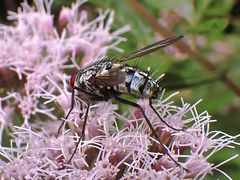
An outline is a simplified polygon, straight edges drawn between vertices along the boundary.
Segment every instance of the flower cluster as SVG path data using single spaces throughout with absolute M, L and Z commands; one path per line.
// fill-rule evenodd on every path
M 167 127 L 157 118 L 155 113 L 143 102 L 147 114 L 159 135 L 160 140 L 166 144 L 172 157 L 181 164 L 181 167 L 175 164 L 162 150 L 157 141 L 152 137 L 148 127 L 142 117 L 137 118 L 139 111 L 135 109 L 130 117 L 124 117 L 120 114 L 115 113 L 117 106 L 111 103 L 101 103 L 90 106 L 89 120 L 87 124 L 85 140 L 81 142 L 72 160 L 69 164 L 65 164 L 69 159 L 81 132 L 83 121 L 79 116 L 85 109 L 81 111 L 76 107 L 71 118 L 78 118 L 78 122 L 72 123 L 75 134 L 70 133 L 68 130 L 64 131 L 60 137 L 51 136 L 50 124 L 39 124 L 26 127 L 15 127 L 10 147 L 1 147 L 1 155 L 5 161 L 1 161 L 1 166 L 2 176 L 7 179 L 11 177 L 17 179 L 56 178 L 79 179 L 128 179 L 132 178 L 139 179 L 163 179 L 174 178 L 178 179 L 191 178 L 200 179 L 216 170 L 220 171 L 219 166 L 238 156 L 231 157 L 223 163 L 216 165 L 209 163 L 207 159 L 225 147 L 230 147 L 237 143 L 233 141 L 239 136 L 231 136 L 219 131 L 213 132 L 209 131 L 209 126 L 212 121 L 206 111 L 199 114 L 196 108 L 197 103 L 191 106 L 189 104 L 182 101 L 182 107 L 175 106 L 172 101 L 160 99 L 155 102 L 158 106 L 158 110 L 167 122 L 178 127 L 192 125 L 185 130 L 180 132 L 174 132 L 171 128 Z M 124 128 L 118 129 L 116 117 L 124 123 Z M 188 149 L 189 154 L 182 154 Z
M 9 128 L 9 146 L 0 145 L 0 173 L 2 178 L 7 179 L 170 179 L 182 179 L 187 178 L 200 179 L 216 170 L 229 177 L 218 167 L 237 156 L 232 157 L 218 165 L 211 164 L 207 159 L 225 147 L 233 147 L 237 144 L 234 140 L 239 136 L 231 136 L 219 131 L 210 132 L 209 127 L 213 121 L 206 111 L 201 113 L 197 112 L 196 104 L 191 105 L 182 101 L 182 106 L 176 106 L 170 96 L 164 99 L 163 95 L 154 101 L 154 106 L 158 112 L 170 126 L 184 130 L 176 131 L 165 125 L 144 101 L 139 101 L 161 141 L 170 154 L 165 154 L 163 148 L 153 136 L 139 109 L 130 110 L 130 114 L 122 113 L 117 113 L 118 105 L 108 102 L 102 102 L 91 105 L 89 110 L 84 140 L 76 147 L 76 143 L 79 139 L 82 132 L 84 119 L 87 109 L 84 102 L 78 97 L 75 98 L 75 105 L 69 117 L 65 121 L 69 128 L 65 128 L 57 135 L 57 131 L 62 117 L 68 113 L 71 101 L 71 93 L 68 88 L 67 82 L 69 78 L 66 72 L 69 68 L 79 69 L 79 63 L 82 67 L 95 59 L 104 55 L 108 49 L 121 50 L 116 46 L 125 39 L 119 36 L 130 29 L 127 25 L 111 33 L 111 26 L 114 14 L 111 10 L 99 11 L 99 15 L 92 21 L 88 21 L 88 11 L 78 9 L 86 1 L 80 0 L 73 4 L 71 8 L 63 8 L 59 15 L 57 27 L 54 27 L 54 18 L 51 12 L 52 0 L 35 0 L 33 8 L 25 1 L 17 13 L 10 13 L 9 20 L 13 20 L 15 26 L 1 25 L 0 30 L 0 44 L 2 48 L 0 54 L 0 74 L 4 74 L 21 82 L 17 89 L 12 82 L 8 82 L 5 77 L 0 81 L 1 85 L 6 84 L 14 90 L 0 96 L 0 137 L 2 141 L 3 130 Z M 76 152 L 71 161 L 67 163 L 76 148 Z M 17 121 L 21 122 L 20 126 L 15 125 Z M 59 113 L 58 109 L 62 109 L 63 113 Z M 175 163 L 171 158 L 180 164 Z
M 100 11 L 98 17 L 92 21 L 88 20 L 87 12 L 83 10 L 79 12 L 79 8 L 84 1 L 79 1 L 73 4 L 71 8 L 63 8 L 59 16 L 59 24 L 60 30 L 54 27 L 54 18 L 50 11 L 52 3 L 52 1 L 35 0 L 35 7 L 32 7 L 25 1 L 17 13 L 10 13 L 8 18 L 14 22 L 15 26 L 1 25 L 0 30 L 0 44 L 1 48 L 0 57 L 0 72 L 6 72 L 3 77 L 1 87 L 8 85 L 13 88 L 15 82 L 22 81 L 22 87 L 15 92 L 8 93 L 11 99 L 1 98 L 0 102 L 5 104 L 3 108 L 18 108 L 24 120 L 24 124 L 28 124 L 29 120 L 41 114 L 47 115 L 46 119 L 57 119 L 53 112 L 54 108 L 43 103 L 42 99 L 51 96 L 58 96 L 65 95 L 65 101 L 69 102 L 68 95 L 59 93 L 56 84 L 62 84 L 68 78 L 64 71 L 70 68 L 74 69 L 78 69 L 79 57 L 83 56 L 82 63 L 86 63 L 91 60 L 104 55 L 108 49 L 121 50 L 115 46 L 126 39 L 119 36 L 130 29 L 127 25 L 113 32 L 109 32 L 113 21 L 114 15 L 113 11 Z M 10 112 L 6 112 L 0 111 L 2 116 L 1 121 L 5 124 L 9 116 L 11 116 Z M 10 82 L 4 77 L 12 77 L 16 73 L 15 81 Z M 68 108 L 68 102 L 64 104 L 61 104 L 64 111 Z

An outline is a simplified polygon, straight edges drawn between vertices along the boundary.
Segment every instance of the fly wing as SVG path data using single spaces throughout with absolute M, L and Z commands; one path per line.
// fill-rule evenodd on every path
M 141 57 L 142 56 L 153 52 L 161 48 L 168 46 L 173 43 L 181 39 L 182 38 L 184 37 L 182 36 L 174 36 L 172 37 L 171 37 L 167 39 L 160 41 L 159 41 L 155 43 L 138 50 L 134 52 L 120 58 L 115 60 L 115 62 L 123 62 L 128 60 L 133 59 L 137 57 Z
M 111 87 L 116 86 L 124 82 L 125 81 L 125 77 L 126 75 L 124 71 L 123 71 L 119 68 L 111 68 L 113 69 L 105 70 L 105 71 L 98 74 L 94 77 L 92 77 L 90 81 L 93 85 L 98 86 L 107 87 Z

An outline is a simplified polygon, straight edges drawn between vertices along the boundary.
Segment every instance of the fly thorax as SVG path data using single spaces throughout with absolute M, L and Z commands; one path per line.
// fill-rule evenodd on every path
M 82 74 L 80 77 L 80 79 L 79 79 L 81 83 L 87 83 L 89 80 L 90 79 L 94 76 L 96 75 L 96 71 L 92 70 L 87 70 L 89 71 L 86 71 L 83 73 Z

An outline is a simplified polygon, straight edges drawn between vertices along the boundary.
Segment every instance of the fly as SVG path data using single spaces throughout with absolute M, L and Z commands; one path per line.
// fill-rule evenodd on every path
M 128 94 L 136 98 L 143 98 L 149 100 L 149 105 L 163 123 L 174 130 L 180 130 L 182 129 L 177 129 L 171 126 L 165 122 L 161 116 L 153 106 L 152 100 L 157 98 L 158 95 L 162 93 L 163 88 L 159 84 L 159 80 L 160 78 L 156 80 L 151 77 L 151 71 L 143 72 L 133 67 L 123 64 L 123 62 L 140 57 L 158 50 L 159 49 L 167 46 L 181 39 L 184 36 L 175 36 L 170 38 L 160 41 L 145 47 L 127 55 L 120 58 L 112 59 L 103 58 L 91 64 L 85 68 L 77 72 L 72 75 L 70 81 L 70 85 L 72 88 L 71 107 L 65 119 L 67 119 L 74 107 L 74 103 L 75 91 L 78 91 L 83 97 L 87 105 L 86 113 L 84 117 L 84 121 L 81 136 L 78 141 L 75 149 L 67 163 L 71 161 L 76 151 L 79 144 L 84 138 L 85 130 L 89 109 L 91 103 L 95 101 L 107 101 L 110 99 L 114 99 L 120 102 L 131 106 L 139 109 L 156 139 L 164 149 L 164 154 L 168 155 L 176 165 L 181 166 L 169 153 L 167 149 L 164 145 L 159 139 L 157 134 L 145 113 L 142 107 L 138 104 L 125 99 L 119 96 L 123 94 Z M 64 123 L 64 121 L 59 128 L 58 133 L 62 127 Z

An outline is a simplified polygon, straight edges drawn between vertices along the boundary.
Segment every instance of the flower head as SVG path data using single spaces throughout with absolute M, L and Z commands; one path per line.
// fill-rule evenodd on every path
M 112 32 L 111 27 L 114 15 L 113 11 L 100 11 L 95 20 L 89 21 L 87 12 L 78 10 L 85 1 L 79 0 L 69 8 L 63 8 L 60 13 L 58 21 L 58 27 L 54 26 L 51 10 L 52 0 L 35 0 L 33 8 L 25 1 L 17 13 L 10 13 L 9 20 L 13 20 L 15 25 L 11 26 L 3 25 L 0 29 L 0 45 L 3 49 L 0 53 L 0 68 L 5 68 L 17 73 L 18 80 L 23 82 L 24 86 L 10 92 L 0 98 L 0 109 L 1 137 L 4 128 L 9 127 L 11 139 L 8 147 L 0 146 L 0 169 L 1 177 L 8 179 L 106 179 L 183 179 L 190 178 L 194 179 L 204 178 L 207 174 L 214 173 L 224 162 L 216 165 L 209 162 L 209 157 L 212 156 L 224 147 L 232 147 L 237 144 L 234 140 L 239 136 L 231 136 L 219 131 L 209 131 L 209 124 L 213 122 L 207 111 L 199 113 L 196 107 L 199 102 L 193 105 L 186 103 L 182 100 L 182 105 L 178 106 L 171 100 L 171 96 L 164 99 L 163 93 L 160 98 L 154 100 L 153 105 L 156 112 L 144 101 L 137 102 L 142 107 L 158 138 L 152 136 L 153 132 L 139 108 L 130 110 L 130 114 L 119 112 L 119 106 L 111 102 L 97 102 L 90 105 L 88 110 L 82 93 L 77 93 L 76 97 L 72 97 L 67 82 L 70 76 L 66 73 L 69 68 L 78 69 L 80 65 L 84 66 L 94 59 L 104 55 L 108 49 L 121 50 L 116 46 L 125 39 L 120 35 L 128 30 L 128 26 L 124 27 Z M 74 107 L 66 120 L 60 117 L 66 117 L 74 100 Z M 64 121 L 62 132 L 58 133 L 59 124 Z M 20 125 L 16 126 L 16 121 L 20 121 Z M 166 123 L 161 122 L 160 115 Z M 178 131 L 171 128 L 183 129 Z M 78 61 L 82 56 L 81 63 Z M 237 157 L 233 156 L 229 160 Z

